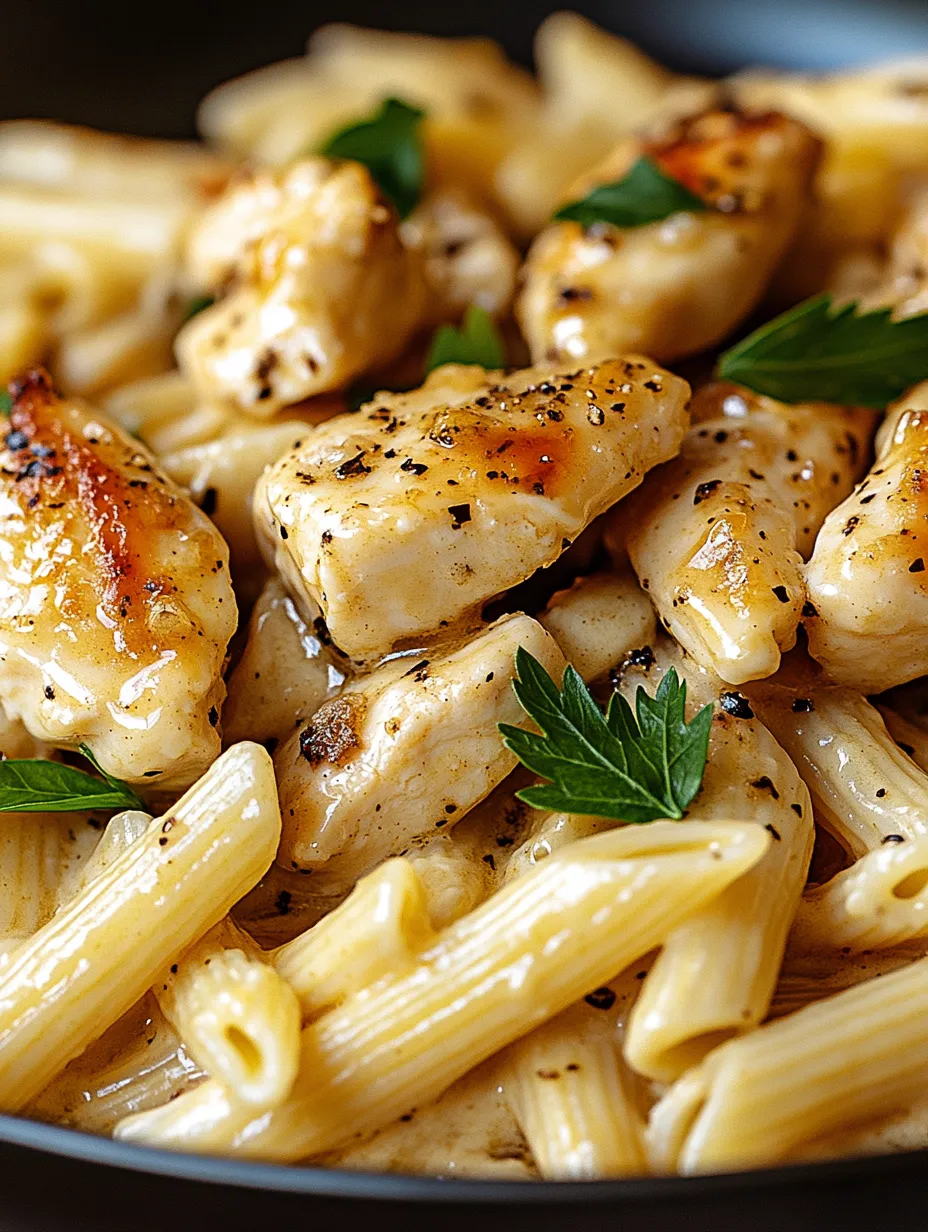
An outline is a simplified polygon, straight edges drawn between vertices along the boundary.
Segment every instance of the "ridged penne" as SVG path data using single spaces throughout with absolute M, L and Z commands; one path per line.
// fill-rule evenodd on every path
M 125 1120 L 116 1131 L 122 1139 L 266 1158 L 298 1159 L 336 1147 L 355 1135 L 371 1132 L 424 1099 L 432 1099 L 466 1071 L 532 1027 L 550 1018 L 658 943 L 682 917 L 718 893 L 762 857 L 771 838 L 761 827 L 732 823 L 654 824 L 596 836 L 566 848 L 437 936 L 408 971 L 379 980 L 304 1028 L 300 1073 L 291 1099 L 256 1122 L 230 1101 L 220 1084 L 210 1082 L 161 1109 Z
M 663 1170 L 674 1167 L 685 1173 L 733 1169 L 781 1159 L 803 1144 L 847 1124 L 857 1123 L 906 1108 L 923 1096 L 928 1073 L 928 959 L 922 959 L 894 972 L 831 996 L 716 1049 L 702 1064 L 682 1077 L 653 1109 L 647 1134 L 653 1164 Z
M 280 823 L 271 760 L 261 746 L 243 743 L 226 752 L 165 818 L 155 818 L 142 837 L 15 952 L 0 986 L 0 1107 L 12 1111 L 25 1106 L 49 1080 L 127 1010 L 152 983 L 161 969 L 221 918 L 238 898 L 254 885 L 273 859 Z
M 720 682 L 665 641 L 656 647 L 653 667 L 628 670 L 621 686 L 630 698 L 643 671 L 653 680 L 673 663 L 687 684 L 689 706 L 715 703 L 708 761 L 700 793 L 689 809 L 687 817 L 705 822 L 735 816 L 764 828 L 772 840 L 765 857 L 736 882 L 692 914 L 669 934 L 632 1010 L 625 1037 L 624 1056 L 635 1069 L 653 1079 L 670 1082 L 725 1039 L 753 1030 L 764 1019 L 771 1003 L 789 931 L 807 875 L 813 842 L 812 808 L 807 789 L 783 749 L 749 709 L 726 708 L 725 699 L 734 697 L 720 688 Z
M 928 777 L 890 737 L 879 711 L 853 689 L 822 682 L 800 664 L 796 676 L 782 676 L 775 682 L 754 683 L 749 690 L 750 702 L 786 749 L 811 792 L 817 816 L 854 856 L 860 855 L 899 835 L 909 838 L 928 832 Z
M 226 917 L 157 976 L 152 988 L 160 1009 L 198 1065 L 225 1086 L 232 1096 L 255 1110 L 277 1106 L 288 1096 L 296 1078 L 300 1041 L 300 1007 L 294 990 L 265 960 L 247 935 Z
M 803 898 L 792 929 L 790 944 L 799 949 L 849 949 L 857 951 L 896 946 L 924 935 L 928 930 L 928 833 L 904 841 L 887 843 L 861 857 L 849 868 L 839 872 L 825 884 L 811 888 Z
M 646 1172 L 643 1138 L 644 1120 L 635 1078 L 621 1057 L 619 1015 L 627 1011 L 628 989 L 621 1000 L 612 988 L 605 987 L 515 1043 L 506 1053 L 503 1085 L 542 1178 L 557 1180 L 591 1180 Z

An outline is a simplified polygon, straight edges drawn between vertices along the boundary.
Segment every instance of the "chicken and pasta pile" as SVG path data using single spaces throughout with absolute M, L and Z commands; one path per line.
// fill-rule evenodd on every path
M 559 13 L 537 33 L 537 80 L 484 40 L 446 41 L 330 25 L 313 36 L 306 55 L 221 86 L 201 105 L 199 145 L 130 139 L 35 120 L 0 123 L 0 376 L 6 384 L 0 484 L 0 1110 L 167 1148 L 288 1162 L 520 1180 L 701 1172 L 928 1145 L 928 60 L 812 78 L 753 69 L 721 82 L 676 76 L 576 15 Z

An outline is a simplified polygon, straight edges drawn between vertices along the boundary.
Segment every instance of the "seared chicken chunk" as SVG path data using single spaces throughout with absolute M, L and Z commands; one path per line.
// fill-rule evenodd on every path
M 282 742 L 342 688 L 350 666 L 333 646 L 318 608 L 314 620 L 305 621 L 277 578 L 267 582 L 251 614 L 246 647 L 228 682 L 228 696 L 223 713 L 224 736 L 229 745 L 248 738 L 263 744 Z
M 311 395 L 344 386 L 360 374 L 397 356 L 423 319 L 427 294 L 421 256 L 402 244 L 395 210 L 382 198 L 367 169 L 358 163 L 307 157 L 278 173 L 263 170 L 235 185 L 204 214 L 190 241 L 189 268 L 197 282 L 217 290 L 231 278 L 231 293 L 192 318 L 177 337 L 177 360 L 205 397 L 226 401 L 265 418 L 281 407 Z
M 889 414 L 874 466 L 859 487 L 827 517 L 805 572 L 810 605 L 805 623 L 811 652 L 834 681 L 852 686 L 864 693 L 875 693 L 928 673 L 928 574 L 928 531 L 922 524 L 928 517 L 928 383 L 921 384 L 899 402 Z
M 113 425 L 79 402 L 59 399 L 45 373 L 36 370 L 17 384 L 0 467 L 0 693 L 7 714 L 21 719 L 34 737 L 67 749 L 86 741 L 106 771 L 125 780 L 159 786 L 184 786 L 195 780 L 219 754 L 218 715 L 224 694 L 221 673 L 228 642 L 236 626 L 236 605 L 228 577 L 228 550 L 217 530 L 153 465 L 149 456 Z
M 275 759 L 284 829 L 278 860 L 283 867 L 306 868 L 327 880 L 350 884 L 388 858 L 454 824 L 513 769 L 517 760 L 501 743 L 496 725 L 501 722 L 518 723 L 524 717 L 511 687 L 516 650 L 522 646 L 559 678 L 565 664 L 557 645 L 536 621 L 520 613 L 503 618 L 460 646 L 392 659 L 369 675 L 352 681 L 280 749 Z
M 638 485 L 648 469 L 676 454 L 686 428 L 689 385 L 645 359 L 634 357 L 561 373 L 531 368 L 505 377 L 450 365 L 435 371 L 421 389 L 409 395 L 383 395 L 357 415 L 342 415 L 330 421 L 267 472 L 259 483 L 255 503 L 258 537 L 294 596 L 306 595 L 320 606 L 335 643 L 353 658 L 371 658 L 478 615 L 482 604 L 555 560 L 592 520 Z
M 700 390 L 693 403 L 694 424 L 684 442 L 681 455 L 654 474 L 617 516 L 626 531 L 626 545 L 639 578 L 657 607 L 664 624 L 695 659 L 732 685 L 772 674 L 778 667 L 781 652 L 793 647 L 805 596 L 801 566 L 827 513 L 849 493 L 863 470 L 874 413 L 822 404 L 785 405 L 732 385 L 717 383 Z
M 592 361 L 634 348 L 667 362 L 702 350 L 720 341 L 756 304 L 800 222 L 819 153 L 819 143 L 802 125 L 779 114 L 748 116 L 714 110 L 681 123 L 660 140 L 626 140 L 578 186 L 571 197 L 580 199 L 596 186 L 620 180 L 643 155 L 704 200 L 706 211 L 677 213 L 660 222 L 623 230 L 604 222 L 586 228 L 574 221 L 553 222 L 535 241 L 525 267 L 525 285 L 517 306 L 518 316 L 535 362 Z

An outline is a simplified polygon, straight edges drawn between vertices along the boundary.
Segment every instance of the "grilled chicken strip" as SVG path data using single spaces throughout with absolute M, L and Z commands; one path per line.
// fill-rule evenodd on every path
M 755 306 L 800 223 L 820 151 L 819 141 L 800 123 L 776 113 L 748 116 L 732 112 L 710 111 L 680 123 L 659 140 L 626 139 L 574 189 L 571 200 L 580 199 L 597 186 L 620 180 L 642 155 L 707 202 L 706 211 L 677 213 L 659 222 L 623 230 L 606 222 L 587 227 L 572 221 L 555 221 L 538 236 L 528 256 L 517 314 L 535 362 L 591 362 L 633 348 L 666 363 L 716 344 Z
M 45 373 L 38 369 L 14 385 L 14 402 L 0 460 L 0 694 L 9 717 L 20 718 L 34 737 L 64 749 L 87 743 L 105 770 L 120 778 L 153 786 L 182 787 L 194 781 L 219 754 L 218 715 L 225 691 L 221 675 L 227 644 L 237 624 L 236 604 L 229 579 L 227 546 L 211 522 L 153 466 L 149 455 L 111 423 L 81 402 L 59 398 Z
M 590 521 L 637 486 L 648 469 L 676 454 L 687 425 L 688 384 L 645 359 L 634 357 L 574 370 L 527 369 L 504 377 L 474 367 L 444 366 L 413 394 L 383 394 L 356 415 L 341 415 L 325 424 L 262 476 L 254 497 L 258 537 L 292 593 L 318 602 L 335 643 L 352 657 L 370 659 L 477 616 L 484 602 L 554 561 Z
M 176 338 L 179 364 L 205 397 L 225 401 L 262 418 L 308 396 L 348 385 L 356 376 L 397 356 L 423 320 L 428 301 L 422 256 L 402 244 L 395 212 L 381 195 L 367 169 L 358 163 L 308 157 L 277 173 L 265 169 L 232 186 L 202 217 L 189 242 L 188 267 L 194 282 L 217 291 L 232 281 L 230 293 L 191 319 Z
M 339 696 L 322 706 L 307 725 L 281 748 L 275 758 L 284 828 L 278 861 L 283 867 L 311 869 L 319 880 L 349 885 L 386 859 L 456 823 L 515 767 L 516 759 L 500 742 L 498 722 L 518 723 L 524 718 L 511 687 L 516 649 L 523 646 L 559 679 L 564 667 L 563 656 L 551 636 L 529 616 L 519 614 L 503 617 L 463 645 L 390 660 L 372 673 L 349 682 Z
M 641 583 L 657 607 L 664 625 L 694 658 L 732 685 L 767 676 L 777 670 L 781 653 L 794 645 L 804 599 L 802 564 L 827 513 L 849 493 L 863 470 L 875 414 L 869 411 L 814 403 L 789 406 L 726 383 L 715 383 L 698 392 L 693 403 L 693 424 L 678 458 L 658 470 L 616 516 L 625 531 L 626 546 Z
M 810 605 L 805 623 L 810 651 L 834 681 L 852 686 L 864 694 L 875 693 L 928 673 L 928 583 L 925 579 L 928 554 L 928 390 L 928 381 L 917 386 L 891 410 L 879 438 L 876 462 L 862 483 L 826 519 L 805 572 Z

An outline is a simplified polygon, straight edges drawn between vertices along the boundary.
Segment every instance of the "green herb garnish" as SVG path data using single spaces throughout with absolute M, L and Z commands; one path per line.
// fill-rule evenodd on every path
M 0 392 L 0 414 L 7 416 L 11 414 L 13 402 L 12 395 L 6 390 Z
M 722 355 L 718 366 L 719 376 L 785 402 L 818 401 L 878 408 L 884 407 L 928 375 L 928 313 L 893 321 L 889 307 L 860 313 L 855 302 L 834 309 L 830 294 L 809 299 L 762 326 Z
M 505 724 L 498 725 L 505 744 L 525 766 L 551 783 L 517 792 L 519 798 L 533 807 L 595 816 L 629 822 L 647 822 L 663 818 L 680 819 L 701 785 L 707 758 L 712 706 L 707 704 L 688 725 L 685 719 L 686 682 L 680 682 L 673 667 L 665 674 L 653 699 L 639 685 L 634 712 L 621 695 L 612 694 L 605 716 L 573 666 L 566 669 L 561 690 L 535 658 L 521 647 L 516 654 L 517 679 L 512 683 L 520 704 L 541 730 L 541 735 Z
M 477 305 L 470 305 L 466 310 L 461 328 L 450 325 L 441 326 L 434 335 L 426 363 L 426 373 L 444 364 L 451 363 L 478 365 L 488 369 L 497 369 L 506 366 L 506 356 L 503 342 L 490 314 Z
M 64 764 L 42 759 L 11 759 L 0 761 L 0 812 L 53 812 L 137 809 L 145 811 L 147 806 L 128 785 L 104 771 L 87 745 L 81 743 L 79 750 L 101 776 L 103 781 L 90 774 Z
M 575 221 L 585 226 L 601 223 L 609 223 L 620 228 L 632 228 L 660 221 L 675 213 L 704 211 L 709 208 L 706 203 L 678 181 L 664 174 L 652 160 L 642 155 L 633 165 L 626 175 L 620 180 L 596 187 L 584 199 L 568 204 L 555 213 L 554 220 Z
M 424 112 L 396 98 L 387 98 L 373 117 L 342 129 L 330 138 L 321 151 L 324 155 L 357 161 L 364 164 L 383 193 L 394 203 L 401 218 L 405 218 L 414 209 L 421 197 L 424 178 L 424 157 L 419 131 Z
M 195 296 L 190 300 L 186 311 L 183 318 L 183 323 L 185 323 L 215 303 L 215 297 L 208 295 Z

